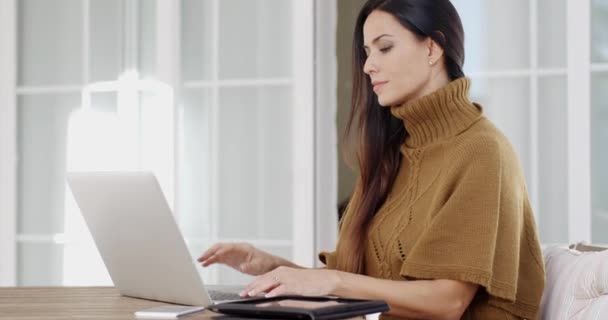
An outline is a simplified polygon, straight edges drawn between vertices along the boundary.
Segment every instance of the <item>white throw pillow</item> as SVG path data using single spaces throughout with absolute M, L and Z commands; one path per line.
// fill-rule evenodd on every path
M 592 319 L 608 319 L 608 250 L 599 252 L 582 252 L 561 247 L 550 247 L 543 250 L 546 270 L 546 282 L 541 307 L 541 319 L 551 320 Z

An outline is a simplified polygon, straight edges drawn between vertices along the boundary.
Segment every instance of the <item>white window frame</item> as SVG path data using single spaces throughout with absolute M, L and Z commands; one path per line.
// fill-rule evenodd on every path
M 172 185 L 167 189 L 172 190 L 172 194 L 166 197 L 171 199 L 174 216 L 178 209 L 177 205 L 178 183 L 178 143 L 177 139 L 178 135 L 178 119 L 176 112 L 181 96 L 179 90 L 181 88 L 180 81 L 180 59 L 181 37 L 175 35 L 180 35 L 180 23 L 181 1 L 176 1 L 158 0 L 156 8 L 156 77 L 162 82 L 170 86 L 174 89 L 172 102 L 173 118 L 173 135 L 174 139 L 173 162 L 174 165 L 172 169 L 173 177 Z
M 567 36 L 568 96 L 567 101 L 568 137 L 567 141 L 568 167 L 567 174 L 568 180 L 568 238 L 570 242 L 586 241 L 590 242 L 592 237 L 591 230 L 592 217 L 591 198 L 591 129 L 590 125 L 591 103 L 590 97 L 591 93 L 591 57 L 590 53 L 591 21 L 590 16 L 591 0 L 583 1 L 567 1 Z
M 294 112 L 293 116 L 294 122 L 293 134 L 294 156 L 293 168 L 294 172 L 293 197 L 294 213 L 292 225 L 293 231 L 293 261 L 297 264 L 312 267 L 315 262 L 314 224 L 315 198 L 315 122 L 314 69 L 311 64 L 314 60 L 315 41 L 314 36 L 314 2 L 293 0 L 292 4 L 293 34 L 299 35 L 293 50 L 293 92 Z M 310 63 L 297 63 L 301 61 Z
M 333 251 L 336 245 L 338 230 L 338 216 L 337 212 L 338 198 L 338 136 L 336 120 L 337 110 L 337 59 L 336 52 L 337 0 L 315 0 L 315 44 L 315 73 L 314 77 L 315 101 L 315 113 L 314 117 L 315 133 L 315 214 L 314 218 L 315 244 L 315 266 L 322 266 L 321 262 L 316 258 L 316 253 L 323 251 Z
M 14 286 L 16 282 L 16 235 L 17 225 L 16 212 L 17 208 L 16 187 L 17 156 L 16 139 L 16 33 L 16 0 L 1 0 L 0 5 L 0 71 L 0 119 L 0 258 L 0 286 Z

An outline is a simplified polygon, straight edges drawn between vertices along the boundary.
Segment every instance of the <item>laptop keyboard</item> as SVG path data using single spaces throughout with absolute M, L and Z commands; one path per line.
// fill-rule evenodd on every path
M 231 292 L 212 290 L 208 290 L 210 296 L 213 301 L 236 300 L 240 300 L 245 299 L 239 295 L 239 294 L 235 292 Z

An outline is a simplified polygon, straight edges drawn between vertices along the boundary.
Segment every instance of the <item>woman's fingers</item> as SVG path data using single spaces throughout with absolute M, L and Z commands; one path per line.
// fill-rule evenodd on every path
M 287 286 L 282 284 L 281 284 L 268 292 L 265 296 L 265 297 L 269 298 L 281 295 L 287 294 Z
M 217 263 L 222 263 L 242 272 L 251 273 L 251 265 L 249 265 L 250 253 L 248 253 L 246 244 L 240 243 L 219 243 L 214 245 L 196 260 L 204 267 Z
M 214 254 L 207 259 L 201 261 L 203 266 L 205 267 L 218 262 L 223 263 L 225 263 L 225 254 L 228 250 L 224 247 L 219 248 Z
M 282 284 L 276 280 L 276 278 L 269 274 L 267 274 L 257 278 L 254 282 L 250 283 L 244 290 L 239 293 L 241 297 L 250 296 L 255 296 L 259 294 L 271 291 Z
M 202 266 L 205 267 L 206 267 L 212 264 L 219 262 L 219 257 L 216 255 L 214 255 L 203 261 L 200 261 Z
M 222 243 L 218 243 L 214 245 L 202 254 L 197 260 L 197 261 L 202 262 L 202 261 L 207 259 L 214 255 L 218 249 L 225 245 Z

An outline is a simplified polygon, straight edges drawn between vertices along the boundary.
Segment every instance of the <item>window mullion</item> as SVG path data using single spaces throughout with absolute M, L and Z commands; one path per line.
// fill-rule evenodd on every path
M 16 34 L 17 4 L 16 0 L 0 1 L 0 71 L 0 119 L 0 166 L 0 286 L 16 286 L 16 268 L 17 246 L 16 242 L 17 222 L 17 198 L 16 194 L 17 182 L 17 165 L 16 124 L 17 120 L 16 109 L 16 74 L 17 70 L 16 43 Z
M 209 157 L 210 195 L 209 211 L 210 219 L 210 232 L 212 244 L 219 240 L 220 220 L 220 205 L 219 207 L 220 191 L 219 174 L 220 170 L 219 163 L 220 159 L 219 144 L 219 134 L 220 130 L 219 125 L 220 118 L 219 79 L 220 53 L 220 0 L 213 0 L 212 5 L 212 21 L 211 40 L 213 44 L 212 48 L 211 78 L 212 82 L 211 93 L 210 120 L 209 125 L 210 130 L 209 139 L 210 152 Z M 212 282 L 219 283 L 219 271 L 216 267 L 211 274 Z M 203 37 L 208 36 L 203 34 Z
M 82 82 L 85 87 L 90 81 L 90 18 L 90 0 L 84 0 L 82 10 L 82 59 L 83 63 L 82 70 Z
M 337 184 L 338 134 L 335 121 L 337 110 L 337 97 L 336 82 L 337 72 L 336 41 L 336 30 L 338 15 L 338 6 L 336 0 L 315 0 L 315 89 L 315 186 L 315 222 L 314 226 L 315 234 L 315 252 L 334 250 L 337 239 L 338 221 L 337 209 L 338 191 Z M 320 261 L 316 260 L 315 266 L 322 266 Z
M 567 113 L 568 129 L 567 133 L 568 163 L 567 173 L 568 179 L 568 221 L 569 231 L 568 238 L 569 242 L 584 241 L 591 241 L 591 210 L 590 141 L 590 37 L 591 33 L 590 22 L 590 0 L 581 1 L 567 1 L 567 49 L 568 77 L 567 82 L 568 86 Z
M 536 220 L 539 221 L 539 165 L 538 161 L 539 157 L 539 143 L 538 139 L 539 135 L 538 114 L 539 105 L 538 81 L 539 83 L 538 68 L 538 15 L 537 11 L 538 5 L 538 0 L 530 0 L 530 9 L 530 66 L 532 73 L 530 79 L 530 142 L 529 149 L 530 171 L 530 193 L 531 201 Z
M 167 85 L 172 94 L 167 98 L 173 105 L 165 107 L 171 108 L 170 119 L 165 119 L 171 122 L 170 126 L 173 133 L 173 153 L 171 166 L 162 170 L 165 175 L 164 183 L 167 189 L 165 190 L 168 202 L 173 209 L 174 214 L 177 218 L 179 213 L 176 200 L 177 190 L 179 185 L 177 172 L 178 154 L 177 127 L 177 108 L 180 95 L 180 50 L 181 46 L 180 25 L 180 13 L 181 15 L 180 1 L 158 1 L 156 9 L 156 48 L 155 46 L 156 67 L 155 74 L 160 81 Z
M 314 159 L 315 155 L 314 132 L 314 70 L 313 66 L 314 56 L 314 1 L 297 1 L 293 0 L 292 4 L 293 20 L 293 75 L 294 79 L 293 102 L 293 142 L 294 146 L 293 167 L 294 176 L 293 193 L 293 259 L 295 263 L 307 266 L 313 266 L 315 261 L 314 246 L 314 205 L 315 201 L 314 188 Z

